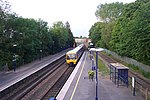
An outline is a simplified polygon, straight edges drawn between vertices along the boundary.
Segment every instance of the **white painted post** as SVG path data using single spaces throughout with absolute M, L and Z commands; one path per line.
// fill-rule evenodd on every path
M 132 77 L 132 82 L 133 92 L 133 96 L 135 96 L 135 77 Z

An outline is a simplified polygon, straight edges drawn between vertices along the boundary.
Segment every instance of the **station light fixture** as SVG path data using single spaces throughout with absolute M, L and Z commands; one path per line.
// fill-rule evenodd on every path
M 92 48 L 88 51 L 92 52 L 96 52 L 96 95 L 95 100 L 98 100 L 98 52 L 100 52 L 104 50 L 103 48 Z

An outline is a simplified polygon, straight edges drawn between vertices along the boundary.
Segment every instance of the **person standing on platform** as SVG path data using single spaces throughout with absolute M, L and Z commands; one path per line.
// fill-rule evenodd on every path
M 92 82 L 94 78 L 94 74 L 95 74 L 93 70 L 90 70 L 88 71 L 89 79 L 92 79 Z

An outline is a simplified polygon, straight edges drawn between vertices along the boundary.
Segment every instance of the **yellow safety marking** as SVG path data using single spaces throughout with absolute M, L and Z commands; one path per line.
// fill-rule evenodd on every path
M 79 82 L 79 80 L 81 76 L 85 63 L 85 59 L 84 62 L 82 66 L 82 68 L 79 75 L 75 86 L 72 94 L 70 98 L 70 100 L 72 100 L 74 95 L 76 91 L 77 86 Z M 86 57 L 86 56 L 85 55 L 85 57 Z

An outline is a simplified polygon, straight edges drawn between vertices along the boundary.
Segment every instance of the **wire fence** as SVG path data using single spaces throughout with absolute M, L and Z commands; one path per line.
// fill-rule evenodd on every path
M 106 49 L 105 50 L 107 54 L 110 54 L 114 57 L 129 64 L 137 66 L 138 68 L 144 70 L 146 72 L 150 72 L 150 66 L 143 64 L 133 59 L 126 57 L 119 56 L 119 55 L 114 52 L 110 51 Z

